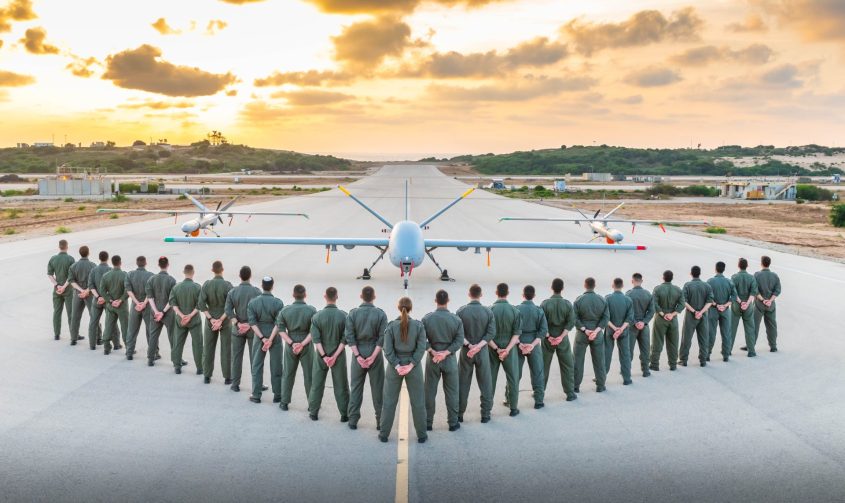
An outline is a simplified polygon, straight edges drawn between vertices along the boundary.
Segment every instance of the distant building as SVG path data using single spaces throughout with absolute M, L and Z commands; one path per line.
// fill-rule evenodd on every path
M 500 178 L 493 178 L 492 182 L 490 187 L 495 190 L 505 190 L 506 188 L 504 181 L 504 179 Z
M 609 182 L 613 180 L 613 175 L 610 173 L 594 173 L 583 173 L 581 178 L 585 181 L 598 182 Z
M 16 146 L 20 149 L 30 148 L 30 145 L 26 143 L 17 143 Z
M 659 183 L 664 181 L 664 177 L 656 175 L 638 175 L 631 178 L 636 183 Z
M 562 193 L 567 191 L 567 185 L 566 180 L 562 179 L 556 179 L 554 182 L 554 192 L 558 192 Z
M 797 188 L 794 183 L 788 182 L 746 181 L 727 181 L 722 184 L 720 192 L 722 197 L 737 199 L 756 200 L 795 200 Z
M 34 147 L 39 148 L 53 147 L 55 143 L 51 142 L 35 142 L 33 145 Z
M 70 196 L 98 196 L 109 197 L 113 195 L 115 186 L 114 179 L 105 177 L 105 173 L 99 173 L 97 169 L 75 168 L 63 165 L 57 168 L 57 174 L 38 179 L 38 195 L 43 196 L 65 197 Z
M 90 144 L 90 148 L 105 148 L 106 145 L 105 142 L 99 141 L 95 141 L 97 142 L 93 142 Z

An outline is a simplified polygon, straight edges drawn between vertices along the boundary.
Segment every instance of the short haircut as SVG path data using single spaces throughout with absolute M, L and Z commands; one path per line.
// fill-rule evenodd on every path
M 160 268 L 167 268 L 169 265 L 169 259 L 165 256 L 160 256 L 158 260 L 158 264 Z
M 536 293 L 535 288 L 531 285 L 526 285 L 523 289 L 523 296 L 528 300 L 532 300 L 534 297 Z
M 632 280 L 640 282 L 642 282 L 643 278 L 642 274 L 640 273 L 634 273 L 632 276 Z
M 101 262 L 105 262 L 108 261 L 109 257 L 109 253 L 106 251 L 100 251 L 98 255 L 98 257 Z
M 446 305 L 449 301 L 449 296 L 448 292 L 442 289 L 436 292 L 435 296 L 435 300 L 438 306 L 439 305 Z
M 744 258 L 740 258 L 738 262 L 738 266 L 740 270 L 746 270 L 748 266 L 748 262 L 747 259 Z
M 618 277 L 613 280 L 613 287 L 618 289 L 623 287 L 624 286 L 624 282 L 622 278 L 618 278 Z
M 666 282 L 672 282 L 674 275 L 672 271 L 670 270 L 665 270 L 662 276 L 665 283 Z
M 118 255 L 114 255 L 113 257 L 112 255 L 111 261 L 113 266 L 120 266 L 122 262 L 121 257 Z
M 264 277 L 262 280 L 262 289 L 266 292 L 268 292 L 272 290 L 274 285 L 274 281 L 273 278 L 269 277 Z
M 139 267 L 144 267 L 147 265 L 147 261 L 145 257 L 143 256 L 138 256 L 136 259 L 136 265 Z
M 691 267 L 691 277 L 696 278 L 700 277 L 701 272 L 701 268 L 696 265 Z
M 219 274 L 223 272 L 223 265 L 221 261 L 218 260 L 213 262 L 212 267 L 212 272 L 216 274 Z
M 765 256 L 765 255 L 761 257 L 761 265 L 764 267 L 769 267 L 771 264 L 771 259 L 769 256 Z
M 61 250 L 65 250 L 68 248 L 68 244 L 67 240 L 63 239 L 62 238 L 59 242 L 59 247 Z
M 469 291 L 469 296 L 474 299 L 479 299 L 482 295 L 482 289 L 478 284 L 474 284 L 470 286 Z
M 84 246 L 84 245 L 80 247 L 79 252 L 80 256 L 83 257 L 88 257 L 89 253 L 90 253 L 89 250 L 88 246 Z
M 715 266 L 717 273 L 722 273 L 724 272 L 726 268 L 726 264 L 723 262 L 722 261 L 718 261 Z
M 375 290 L 370 286 L 366 286 L 362 288 L 361 295 L 362 300 L 367 303 L 372 302 L 375 298 Z
M 338 297 L 338 292 L 336 288 L 334 287 L 328 287 L 325 292 L 325 295 L 328 301 L 336 301 Z
M 292 294 L 295 300 L 300 300 L 304 298 L 305 298 L 306 293 L 306 289 L 303 285 L 299 284 L 296 284 L 293 289 L 293 293 Z
M 551 287 L 552 291 L 556 294 L 558 294 L 562 292 L 564 288 L 564 282 L 563 280 L 559 278 L 555 278 L 552 282 Z
M 239 276 L 242 281 L 249 281 L 251 278 L 252 272 L 250 267 L 248 266 L 242 266 L 239 272 Z
M 187 264 L 184 266 L 183 273 L 188 274 L 193 274 L 194 272 L 194 266 L 190 264 Z
M 498 297 L 502 297 L 503 298 L 508 296 L 509 292 L 509 288 L 507 284 L 505 283 L 499 283 L 496 288 L 496 293 Z
M 596 282 L 594 278 L 593 277 L 589 277 L 587 278 L 586 278 L 584 283 L 586 288 L 591 290 L 595 288 Z

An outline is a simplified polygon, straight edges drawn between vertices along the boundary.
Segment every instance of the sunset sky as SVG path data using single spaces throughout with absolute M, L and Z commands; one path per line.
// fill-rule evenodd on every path
M 147 0 L 140 2 L 105 0 L 0 0 L 0 146 L 47 141 L 81 143 L 110 140 L 124 146 L 136 139 L 165 138 L 176 144 L 200 140 L 209 130 L 221 130 L 233 143 L 310 152 L 346 154 L 459 153 L 501 152 L 577 144 L 648 146 L 807 144 L 845 145 L 845 0 L 594 0 L 587 2 L 568 0 Z

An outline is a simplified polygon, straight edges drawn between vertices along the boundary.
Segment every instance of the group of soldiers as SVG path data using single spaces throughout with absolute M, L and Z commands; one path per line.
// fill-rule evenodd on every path
M 755 357 L 759 328 L 765 326 L 770 351 L 777 351 L 776 298 L 782 293 L 778 276 L 769 269 L 771 258 L 761 257 L 761 271 L 749 275 L 747 259 L 739 259 L 739 271 L 728 279 L 723 261 L 716 263 L 714 277 L 702 282 L 700 266 L 691 267 L 691 279 L 681 288 L 673 284 L 673 271 L 663 272 L 663 282 L 651 292 L 643 288 L 642 274 L 633 274 L 628 292 L 621 277 L 613 280 L 611 295 L 597 295 L 595 279 L 585 278 L 584 291 L 573 303 L 563 297 L 564 280 L 553 279 L 550 297 L 538 305 L 534 286 L 523 287 L 521 304 L 510 304 L 508 284 L 497 284 L 493 305 L 482 305 L 482 287 L 473 284 L 468 291 L 469 302 L 452 313 L 448 291 L 440 290 L 434 295 L 436 309 L 417 320 L 411 317 L 412 300 L 405 296 L 397 302 L 398 317 L 392 322 L 375 303 L 375 289 L 365 285 L 360 294 L 361 304 L 347 313 L 337 307 L 337 288 L 326 288 L 321 311 L 306 303 L 306 287 L 295 284 L 289 306 L 273 295 L 274 278 L 264 277 L 259 288 L 250 284 L 252 272 L 248 265 L 239 269 L 240 284 L 234 286 L 223 277 L 223 263 L 212 263 L 213 278 L 200 285 L 194 281 L 194 266 L 185 264 L 179 284 L 168 272 L 168 258 L 158 258 L 159 274 L 148 271 L 145 256 L 136 257 L 136 270 L 123 271 L 121 257 L 100 251 L 97 265 L 88 259 L 89 247 L 81 246 L 78 261 L 67 253 L 68 243 L 62 239 L 59 253 L 50 259 L 47 274 L 53 286 L 53 336 L 59 341 L 64 310 L 69 320 L 71 346 L 86 338 L 79 333 L 83 311 L 89 314 L 87 337 L 91 351 L 101 345 L 106 355 L 125 346 L 125 359 L 134 360 L 137 337 L 143 322 L 147 340 L 147 365 L 156 365 L 161 332 L 166 329 L 175 374 L 189 363 L 181 358 L 189 335 L 197 374 L 210 384 L 219 342 L 222 378 L 232 391 L 240 391 L 244 353 L 247 347 L 252 379 L 251 403 L 261 403 L 265 360 L 268 354 L 273 401 L 287 412 L 299 366 L 306 393 L 310 418 L 317 422 L 329 373 L 341 421 L 355 431 L 360 420 L 364 384 L 369 381 L 380 441 L 388 441 L 403 381 L 408 389 L 414 426 L 421 444 L 432 429 L 438 387 L 442 379 L 449 431 L 460 429 L 474 375 L 480 393 L 481 423 L 490 422 L 497 380 L 501 369 L 506 379 L 504 404 L 513 416 L 519 415 L 519 383 L 527 360 L 535 409 L 542 409 L 552 361 L 556 356 L 567 401 L 576 400 L 583 380 L 585 356 L 589 347 L 597 392 L 604 392 L 616 346 L 624 386 L 632 383 L 631 365 L 638 348 L 643 378 L 658 370 L 665 344 L 670 370 L 687 365 L 694 333 L 697 339 L 700 366 L 708 363 L 719 332 L 723 361 L 728 362 L 741 320 L 744 330 L 746 356 Z M 684 313 L 681 337 L 678 316 Z M 574 347 L 569 336 L 574 331 Z

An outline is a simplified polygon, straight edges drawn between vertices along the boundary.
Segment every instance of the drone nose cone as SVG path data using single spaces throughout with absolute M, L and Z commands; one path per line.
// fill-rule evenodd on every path
M 623 241 L 624 237 L 621 233 L 618 232 L 613 235 L 613 240 L 614 238 L 615 242 L 619 243 Z
M 198 224 L 195 222 L 186 222 L 181 226 L 181 230 L 186 234 L 189 234 L 198 230 L 199 228 Z

